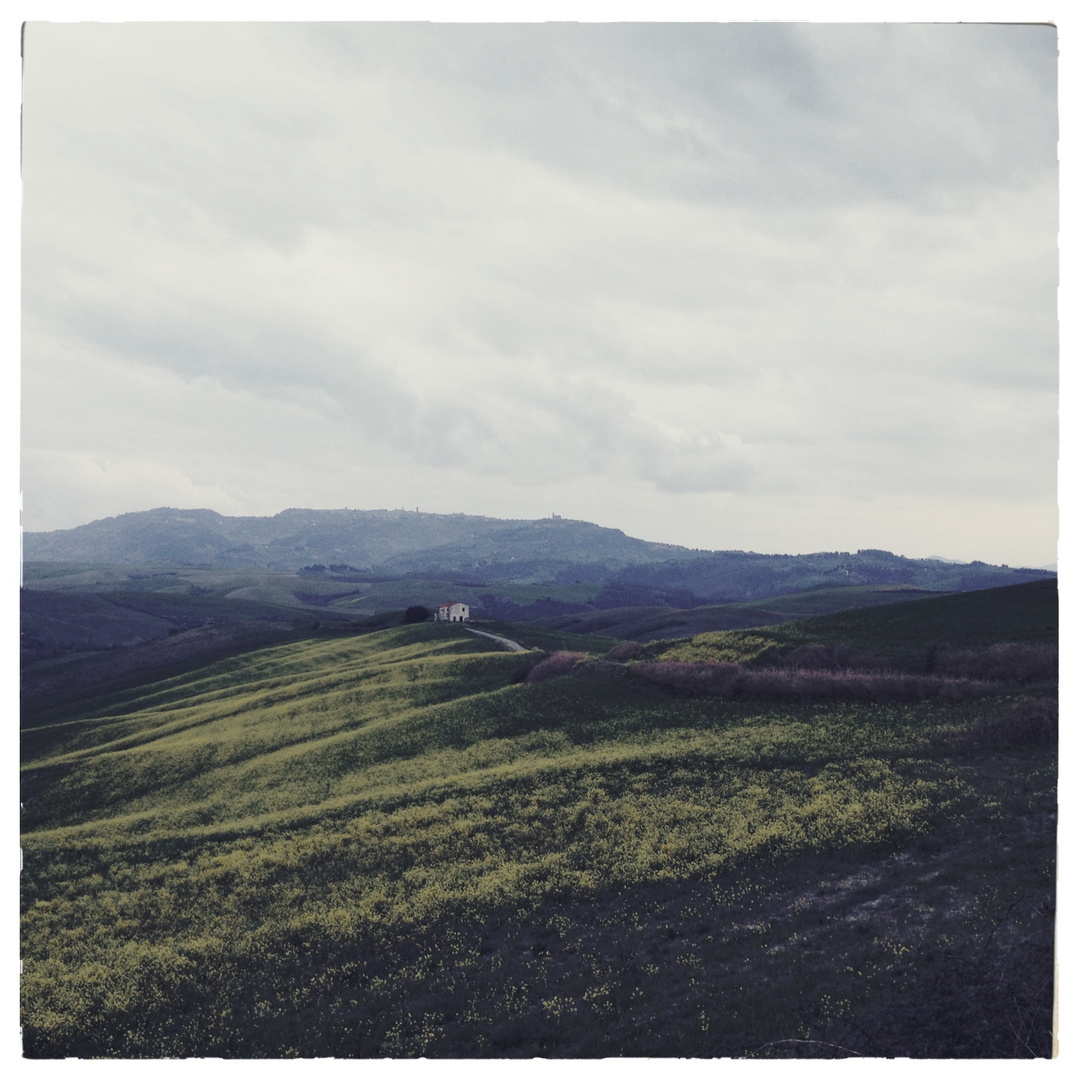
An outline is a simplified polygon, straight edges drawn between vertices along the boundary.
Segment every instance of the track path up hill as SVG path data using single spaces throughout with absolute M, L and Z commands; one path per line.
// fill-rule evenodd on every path
M 499 643 L 509 651 L 513 652 L 528 651 L 525 646 L 506 637 L 468 627 L 463 627 L 468 631 L 479 635 L 487 637 Z

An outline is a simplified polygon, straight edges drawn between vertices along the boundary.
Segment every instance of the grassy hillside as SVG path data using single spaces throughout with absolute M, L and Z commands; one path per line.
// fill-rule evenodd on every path
M 749 632 L 710 633 L 654 644 L 638 656 L 730 661 L 733 656 L 754 656 L 770 645 L 783 650 L 809 644 L 837 644 L 857 649 L 908 669 L 925 670 L 931 663 L 935 647 L 979 648 L 1006 642 L 1056 646 L 1058 630 L 1058 598 L 1056 581 L 1042 581 L 939 597 L 917 599 L 907 603 L 861 609 L 854 608 L 773 626 L 757 626 Z
M 680 609 L 653 606 L 591 610 L 614 599 L 611 589 L 594 584 L 540 585 L 469 583 L 440 578 L 370 580 L 353 573 L 279 573 L 259 570 L 182 567 L 162 563 L 122 567 L 84 564 L 32 563 L 25 566 L 26 587 L 21 591 L 21 652 L 23 697 L 76 691 L 106 679 L 171 672 L 222 653 L 293 639 L 318 627 L 323 632 L 365 632 L 403 623 L 406 608 L 416 605 L 431 607 L 450 596 L 470 604 L 476 618 L 536 624 L 528 633 L 538 646 L 604 652 L 603 643 L 556 645 L 559 636 L 585 634 L 642 641 L 685 638 L 705 632 L 757 627 L 843 610 L 896 603 L 927 596 L 927 590 L 908 585 L 821 587 L 763 600 Z M 869 631 L 856 619 L 847 630 L 842 622 L 822 625 L 833 636 L 864 637 Z M 1033 583 L 1047 597 L 1053 593 L 1054 581 Z
M 119 680 L 129 684 L 186 670 L 215 658 L 313 634 L 362 633 L 402 623 L 406 606 L 441 595 L 448 583 L 399 582 L 397 594 L 370 596 L 364 604 L 342 605 L 342 583 L 314 580 L 293 574 L 152 565 L 125 567 L 79 564 L 43 563 L 25 565 L 25 585 L 20 594 L 20 650 L 23 701 L 49 695 L 80 693 L 87 687 Z M 357 600 L 357 585 L 344 585 L 348 599 Z
M 231 657 L 161 681 L 86 696 L 62 709 L 28 714 L 23 733 L 24 830 L 23 1015 L 26 1053 L 37 1056 L 849 1056 L 1028 1056 L 1048 1053 L 1053 912 L 1055 748 L 1023 741 L 1000 748 L 978 737 L 989 718 L 1023 706 L 1031 692 L 1009 685 L 960 703 L 854 703 L 688 697 L 634 680 L 621 664 L 586 663 L 565 677 L 522 682 L 535 657 L 501 652 L 459 627 L 422 624 L 363 635 L 296 641 Z M 996 615 L 1008 640 L 1015 615 Z M 575 644 L 555 635 L 546 648 Z
M 934 596 L 934 592 L 914 586 L 896 585 L 892 586 L 854 586 L 814 588 L 761 600 L 680 609 L 644 606 L 581 612 L 540 620 L 542 626 L 584 634 L 598 633 L 629 640 L 646 641 L 690 636 L 711 631 L 760 627 L 843 610 L 897 603 Z
M 819 641 L 838 641 L 871 651 L 913 659 L 930 643 L 946 642 L 958 646 L 985 646 L 1004 641 L 1057 645 L 1058 605 L 1057 580 L 1053 579 L 920 600 L 911 604 L 859 611 L 846 611 L 807 620 L 787 630 L 793 641 L 803 637 Z
M 500 622 L 496 620 L 476 622 L 478 627 L 509 637 L 528 648 L 549 651 L 569 650 L 593 656 L 600 656 L 621 644 L 621 639 L 594 634 L 578 634 L 564 630 L 555 630 L 531 623 L 517 624 Z

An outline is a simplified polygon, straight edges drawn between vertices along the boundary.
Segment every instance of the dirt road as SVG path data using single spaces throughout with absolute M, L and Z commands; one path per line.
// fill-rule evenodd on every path
M 515 652 L 522 651 L 528 651 L 525 646 L 508 638 L 502 636 L 468 627 L 463 627 L 468 631 L 491 639 L 499 643 L 509 651 Z

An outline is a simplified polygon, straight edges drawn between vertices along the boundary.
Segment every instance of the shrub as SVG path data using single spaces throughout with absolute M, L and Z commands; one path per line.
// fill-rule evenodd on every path
M 676 661 L 663 661 L 655 663 L 636 663 L 630 669 L 632 676 L 686 693 L 729 697 L 757 695 L 805 700 L 888 701 L 954 701 L 967 699 L 991 692 L 988 683 L 939 675 L 913 675 L 897 673 L 819 670 L 802 670 L 787 668 L 752 670 L 732 664 L 687 663 Z
M 836 644 L 811 644 L 798 647 L 785 655 L 779 666 L 800 670 L 855 671 L 879 671 L 889 668 L 887 662 L 879 657 L 862 653 L 848 646 Z
M 1054 746 L 1058 738 L 1058 703 L 1054 698 L 1025 698 L 1005 708 L 981 717 L 973 726 L 944 728 L 935 733 L 930 741 L 936 745 L 990 749 L 1011 749 L 1035 746 Z
M 976 727 L 976 736 L 983 745 L 1009 747 L 1056 744 L 1058 737 L 1058 704 L 1056 698 L 1029 698 L 1015 703 L 1009 708 L 985 718 Z
M 980 650 L 955 650 L 947 644 L 938 645 L 931 651 L 930 668 L 935 673 L 996 681 L 1007 681 L 1028 684 L 1036 682 L 1056 682 L 1058 677 L 1058 651 L 1055 646 L 1007 643 Z
M 721 663 L 695 663 L 671 660 L 644 662 L 633 664 L 630 668 L 631 675 L 681 692 L 702 695 L 735 696 L 736 684 L 743 671 L 738 665 Z
M 538 662 L 523 679 L 527 683 L 537 683 L 552 678 L 568 674 L 581 662 L 590 658 L 584 653 L 564 651 L 558 651 Z

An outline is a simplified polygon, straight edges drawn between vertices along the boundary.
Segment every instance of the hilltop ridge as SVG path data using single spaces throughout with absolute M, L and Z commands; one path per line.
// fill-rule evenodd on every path
M 597 561 L 609 569 L 639 562 L 661 560 L 689 553 L 690 549 L 629 538 L 623 531 L 586 522 L 554 517 L 534 521 L 400 510 L 314 510 L 290 508 L 270 517 L 229 517 L 207 509 L 187 510 L 165 507 L 98 520 L 72 529 L 24 534 L 25 559 L 37 561 L 62 560 L 131 564 L 167 560 L 178 564 L 294 571 L 313 561 L 348 570 L 397 574 L 415 569 L 418 564 L 463 570 L 499 571 L 526 551 L 533 567 Z
M 289 509 L 270 517 L 229 517 L 207 509 L 185 510 L 166 507 L 99 520 L 68 530 L 24 533 L 23 549 L 26 562 L 79 562 L 116 565 L 170 563 L 174 565 L 309 573 L 326 578 L 374 580 L 424 576 L 477 585 L 492 582 L 564 585 L 596 584 L 603 587 L 602 608 L 661 603 L 678 607 L 759 599 L 814 587 L 866 585 L 906 585 L 938 591 L 965 591 L 1055 577 L 1050 571 L 908 558 L 878 549 L 793 555 L 694 549 L 630 537 L 618 529 L 561 517 L 527 520 L 400 510 L 331 510 Z

